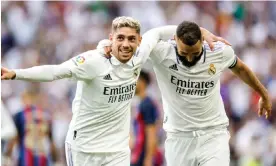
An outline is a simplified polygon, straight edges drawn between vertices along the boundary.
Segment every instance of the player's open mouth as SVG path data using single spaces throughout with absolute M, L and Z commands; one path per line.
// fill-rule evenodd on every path
M 131 51 L 120 51 L 122 54 L 123 55 L 127 56 L 133 52 Z

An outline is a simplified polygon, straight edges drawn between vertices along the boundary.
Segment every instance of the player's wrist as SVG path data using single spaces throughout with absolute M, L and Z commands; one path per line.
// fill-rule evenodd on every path
M 270 100 L 268 96 L 264 97 L 261 97 L 264 103 L 265 102 L 269 102 Z
M 270 101 L 269 96 L 268 92 L 265 88 L 262 93 L 260 95 L 263 101 L 268 101 L 269 99 Z
M 14 80 L 16 77 L 16 72 L 15 71 L 11 71 L 12 75 L 11 79 Z

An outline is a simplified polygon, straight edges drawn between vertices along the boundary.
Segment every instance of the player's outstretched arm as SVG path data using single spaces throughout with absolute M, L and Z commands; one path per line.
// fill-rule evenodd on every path
M 259 101 L 259 110 L 258 112 L 259 116 L 265 115 L 266 119 L 267 118 L 271 116 L 272 106 L 271 100 L 270 100 L 267 89 L 263 86 L 254 73 L 254 72 L 251 71 L 247 65 L 242 62 L 239 58 L 237 58 L 237 62 L 235 66 L 232 69 L 231 67 L 232 72 L 236 75 L 242 80 L 256 91 L 261 97 Z
M 48 82 L 60 79 L 67 78 L 74 78 L 75 80 L 88 81 L 93 79 L 97 74 L 101 70 L 96 66 L 100 63 L 99 58 L 88 58 L 98 53 L 97 52 L 96 50 L 91 50 L 74 57 L 69 60 L 58 65 L 51 65 L 35 66 L 30 68 L 24 69 L 18 69 L 12 70 L 5 68 L 1 67 L 1 80 L 8 80 L 12 79 L 29 81 L 38 82 Z
M 72 74 L 69 68 L 68 68 L 63 65 L 44 65 L 42 66 L 37 66 L 25 69 L 18 69 L 12 70 L 2 67 L 1 68 L 1 80 L 9 80 L 13 79 L 30 81 L 41 82 L 48 82 L 53 81 L 58 79 L 67 78 L 72 76 Z

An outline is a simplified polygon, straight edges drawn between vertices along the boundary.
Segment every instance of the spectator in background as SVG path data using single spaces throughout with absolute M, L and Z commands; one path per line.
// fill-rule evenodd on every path
M 132 148 L 131 161 L 131 166 L 160 166 L 163 160 L 158 149 L 158 144 L 157 146 L 158 140 L 157 136 L 158 134 L 158 123 L 159 115 L 157 106 L 154 103 L 153 99 L 150 98 L 147 93 L 147 88 L 150 83 L 150 74 L 144 71 L 141 71 L 140 76 L 138 80 L 136 90 L 136 94 L 141 100 L 139 104 L 135 114 L 134 125 L 134 132 L 135 136 L 134 141 L 134 147 Z
M 53 165 L 52 162 L 56 158 L 55 145 L 53 144 L 51 132 L 51 119 L 48 113 L 44 110 L 43 110 L 36 106 L 36 104 L 39 99 L 39 94 L 35 88 L 33 88 L 24 92 L 22 96 L 22 101 L 24 105 L 21 111 L 20 111 L 14 115 L 14 119 L 16 127 L 18 131 L 18 137 L 14 138 L 9 144 L 7 152 L 7 156 L 11 157 L 12 150 L 15 143 L 18 143 L 19 152 L 19 156 L 17 164 L 19 166 L 46 166 Z

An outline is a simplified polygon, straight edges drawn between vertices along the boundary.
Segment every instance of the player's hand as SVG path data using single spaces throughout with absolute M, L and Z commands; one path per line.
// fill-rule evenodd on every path
M 100 41 L 97 46 L 97 50 L 99 50 L 99 52 L 107 57 L 110 57 L 111 55 L 111 50 L 112 52 L 111 47 L 112 43 L 111 41 L 107 39 L 104 39 Z
M 111 50 L 112 52 L 111 47 L 112 46 L 106 46 L 104 47 L 105 55 L 109 57 L 111 56 Z
M 259 106 L 258 115 L 261 116 L 265 115 L 266 119 L 268 119 L 271 115 L 272 108 L 272 104 L 269 98 L 268 99 L 260 98 L 259 100 L 259 104 L 258 102 Z
M 221 37 L 219 37 L 213 34 L 209 31 L 203 28 L 201 29 L 202 31 L 204 40 L 207 42 L 210 47 L 210 48 L 213 52 L 214 47 L 214 43 L 212 42 L 220 41 L 226 44 L 231 46 L 231 45 L 228 41 Z
M 1 67 L 1 80 L 8 80 L 13 79 L 16 75 L 17 74 L 13 71 L 3 67 Z

